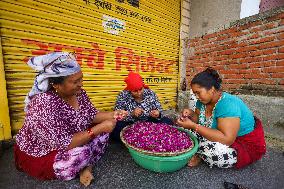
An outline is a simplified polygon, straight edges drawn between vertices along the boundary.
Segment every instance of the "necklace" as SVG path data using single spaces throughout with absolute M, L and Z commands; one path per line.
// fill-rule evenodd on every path
M 209 109 L 205 106 L 206 107 L 205 112 L 205 121 L 209 123 L 213 122 L 212 121 L 212 119 L 216 106 L 218 103 L 222 98 L 222 93 L 221 91 L 220 98 L 219 96 L 218 100 L 215 104 L 211 112 L 210 111 L 210 109 Z M 207 115 L 210 113 L 212 114 L 207 118 L 206 114 Z

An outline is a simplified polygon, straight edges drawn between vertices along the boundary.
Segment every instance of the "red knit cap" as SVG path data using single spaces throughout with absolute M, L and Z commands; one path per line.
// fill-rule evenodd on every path
M 148 86 L 144 84 L 142 78 L 138 73 L 130 72 L 126 78 L 124 80 L 127 85 L 127 88 L 126 86 L 125 90 L 134 91 L 140 90 L 143 86 L 145 88 L 149 88 Z

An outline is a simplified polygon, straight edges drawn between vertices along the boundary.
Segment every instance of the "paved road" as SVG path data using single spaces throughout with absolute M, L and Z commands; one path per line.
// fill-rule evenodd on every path
M 194 168 L 189 168 L 185 167 L 182 169 L 173 173 L 157 173 L 151 172 L 140 167 L 132 160 L 130 155 L 127 150 L 123 145 L 115 143 L 111 143 L 106 153 L 94 169 L 95 181 L 87 188 L 126 189 L 138 188 L 173 189 L 191 188 L 194 189 L 223 189 L 223 182 L 226 181 L 241 184 L 252 189 L 284 189 L 284 153 L 270 148 L 262 160 L 242 170 L 210 168 L 204 164 Z M 0 158 L 0 189 L 65 189 L 86 188 L 79 184 L 78 178 L 71 181 L 42 181 L 36 180 L 15 169 L 13 163 L 13 150 L 9 147 Z

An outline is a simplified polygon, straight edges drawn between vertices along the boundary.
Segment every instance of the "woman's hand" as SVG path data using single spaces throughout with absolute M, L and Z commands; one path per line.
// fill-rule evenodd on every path
M 194 113 L 193 110 L 189 109 L 184 109 L 181 113 L 181 117 L 185 118 L 186 117 L 191 118 L 192 117 Z
M 123 120 L 127 117 L 128 113 L 127 111 L 123 110 L 117 110 L 113 112 L 115 113 L 114 114 L 113 118 L 118 121 Z
M 177 125 L 187 129 L 194 129 L 196 124 L 197 123 L 195 123 L 187 117 L 181 117 L 177 119 L 176 123 Z
M 160 114 L 159 110 L 153 110 L 150 112 L 150 116 L 154 118 L 158 118 L 160 115 Z
M 114 119 L 110 119 L 106 120 L 101 122 L 102 123 L 97 124 L 91 128 L 91 129 L 93 133 L 90 136 L 90 133 L 86 131 L 82 131 L 74 134 L 71 142 L 67 149 L 69 149 L 68 150 L 76 147 L 81 146 L 89 142 L 92 138 L 97 136 L 101 134 L 102 133 L 110 133 L 114 129 L 116 124 L 116 120 Z
M 143 109 L 139 108 L 135 108 L 133 112 L 132 111 L 132 115 L 135 117 L 138 117 L 142 115 L 143 111 Z

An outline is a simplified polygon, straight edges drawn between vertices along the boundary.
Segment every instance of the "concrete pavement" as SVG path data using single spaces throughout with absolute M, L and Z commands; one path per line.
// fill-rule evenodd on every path
M 132 159 L 126 148 L 121 144 L 112 142 L 105 154 L 94 169 L 95 181 L 87 188 L 124 189 L 140 188 L 171 189 L 176 188 L 181 189 L 185 188 L 200 189 L 222 189 L 224 181 L 240 184 L 251 189 L 280 189 L 284 188 L 284 153 L 279 150 L 268 148 L 267 154 L 259 161 L 242 170 L 210 168 L 204 164 L 194 168 L 185 167 L 178 171 L 171 173 L 155 173 L 144 169 L 137 165 Z M 23 173 L 16 170 L 14 166 L 13 153 L 12 147 L 5 149 L 0 159 L 0 189 L 70 189 L 85 188 L 79 182 L 79 178 L 69 181 L 60 181 L 56 180 L 50 181 L 39 181 Z

